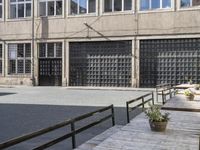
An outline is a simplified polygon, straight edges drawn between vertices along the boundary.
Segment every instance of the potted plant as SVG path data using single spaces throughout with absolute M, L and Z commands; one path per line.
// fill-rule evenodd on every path
M 194 100 L 194 94 L 191 90 L 187 89 L 184 91 L 184 94 L 187 100 L 191 101 Z
M 145 111 L 146 116 L 149 118 L 149 122 L 151 130 L 154 131 L 161 132 L 165 131 L 169 118 L 170 120 L 169 115 L 169 113 L 164 113 L 163 115 L 160 111 L 159 107 L 154 105 L 150 105 L 150 108 Z
M 188 84 L 192 85 L 191 84 L 193 83 L 191 78 L 188 82 Z
M 196 84 L 198 85 L 195 85 L 195 90 L 199 90 L 200 88 L 200 84 Z

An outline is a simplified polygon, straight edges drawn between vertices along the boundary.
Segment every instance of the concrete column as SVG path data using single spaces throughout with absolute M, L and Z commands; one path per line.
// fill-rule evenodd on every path
M 139 44 L 137 38 L 136 40 L 136 36 L 132 41 L 132 87 L 138 87 L 139 85 L 139 75 L 138 77 L 139 73 L 139 50 L 138 46 Z
M 5 67 L 6 60 L 5 62 L 6 58 L 5 47 L 5 42 L 0 43 L 2 44 L 2 77 L 5 77 L 6 75 L 5 71 L 6 69 L 6 65 Z
M 136 78 L 135 76 L 136 82 L 136 87 L 139 87 L 140 85 L 140 58 L 139 60 L 140 56 L 140 43 L 139 45 L 140 42 L 141 41 L 136 38 L 135 43 L 136 41 L 136 47 L 135 45 L 136 48 L 135 53 L 136 51 L 135 56 L 135 61 L 136 59 L 135 63 L 136 62 L 135 66 L 136 64 Z
M 66 55 L 65 53 L 66 60 L 65 65 L 66 63 L 66 86 L 69 86 L 69 41 L 66 41 L 66 48 L 65 46 Z
M 8 44 L 6 43 L 4 43 L 4 73 L 5 77 L 8 76 Z
M 34 61 L 34 65 L 32 66 L 34 66 L 34 70 L 35 84 L 37 87 L 39 84 L 39 66 L 38 51 L 38 46 L 36 41 L 34 41 L 34 59 L 33 57 Z

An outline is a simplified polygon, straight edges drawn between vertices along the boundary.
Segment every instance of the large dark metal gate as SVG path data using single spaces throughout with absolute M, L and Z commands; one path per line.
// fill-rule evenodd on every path
M 191 79 L 195 83 L 200 83 L 200 39 L 165 39 L 161 40 L 142 40 L 140 43 L 140 87 L 153 87 L 157 84 L 166 83 L 170 83 L 173 85 L 184 83 Z
M 105 86 L 126 87 L 131 87 L 131 59 L 132 41 L 110 41 L 108 42 L 80 42 L 70 43 L 70 86 Z
M 60 58 L 51 58 L 53 59 L 47 58 L 43 58 L 45 59 L 39 59 L 39 85 L 44 86 L 61 86 L 62 82 L 62 59 Z

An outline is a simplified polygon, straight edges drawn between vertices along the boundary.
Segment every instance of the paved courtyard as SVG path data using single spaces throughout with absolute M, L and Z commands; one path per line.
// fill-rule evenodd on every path
M 0 143 L 11 138 L 43 128 L 57 123 L 70 118 L 89 112 L 98 108 L 112 104 L 115 106 L 116 124 L 120 125 L 124 125 L 126 122 L 125 101 L 135 98 L 145 93 L 152 89 L 139 89 L 144 91 L 122 90 L 91 90 L 75 89 L 71 89 L 64 87 L 18 87 L 10 88 L 4 87 L 0 89 L 0 116 L 1 120 L 0 127 Z M 63 134 L 69 131 L 68 129 L 64 128 L 54 133 L 46 135 L 41 137 L 24 143 L 10 149 L 17 149 L 24 150 L 34 148 L 37 144 L 42 143 L 55 137 Z M 90 129 L 84 132 L 77 136 L 77 145 L 82 143 L 98 134 L 102 132 L 111 126 L 111 121 L 106 121 L 106 122 Z M 64 147 L 70 150 L 71 146 L 71 138 L 51 148 L 52 149 L 60 149 Z

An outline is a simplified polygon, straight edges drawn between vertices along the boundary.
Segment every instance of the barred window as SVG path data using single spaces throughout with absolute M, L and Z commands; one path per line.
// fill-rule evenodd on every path
M 25 43 L 27 44 L 9 44 L 8 47 L 8 56 L 9 66 L 8 70 L 9 74 L 30 74 L 31 72 L 31 44 L 29 43 Z
M 42 58 L 61 58 L 62 56 L 62 43 L 58 42 L 60 43 L 39 43 L 39 57 Z
M 0 18 L 2 18 L 3 11 L 1 10 L 3 10 L 2 1 L 3 0 L 0 0 Z
M 62 10 L 63 4 L 62 0 L 39 0 L 39 12 L 40 16 L 53 16 L 62 15 Z
M 31 15 L 31 7 L 32 3 L 31 0 L 10 0 L 10 18 L 12 19 L 19 18 L 23 18 L 30 17 Z
M 0 74 L 2 74 L 2 66 L 3 68 L 2 63 L 2 55 L 3 57 L 2 52 L 2 44 L 0 44 Z

